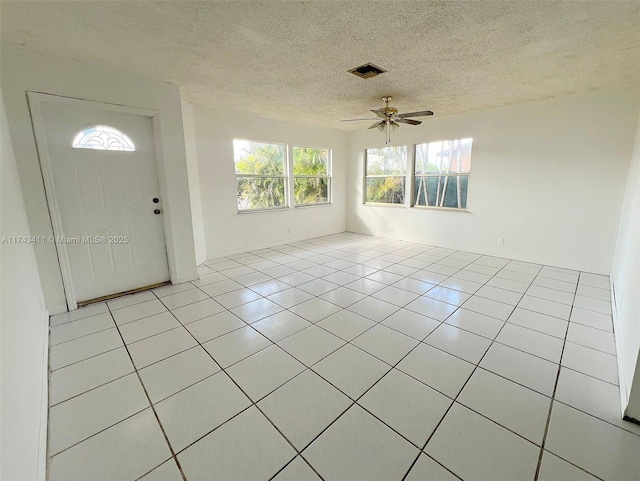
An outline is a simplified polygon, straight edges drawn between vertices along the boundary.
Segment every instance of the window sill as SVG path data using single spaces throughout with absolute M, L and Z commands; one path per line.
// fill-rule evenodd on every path
M 444 211 L 449 212 L 468 213 L 472 213 L 467 209 L 458 208 L 442 207 L 437 207 L 427 206 L 415 205 L 411 207 L 419 210 L 423 210 Z
M 240 210 L 236 213 L 242 215 L 247 214 L 252 214 L 272 212 L 277 212 L 294 210 L 299 208 L 306 209 L 311 208 L 326 207 L 330 207 L 334 205 L 333 203 L 325 203 L 321 204 L 297 205 L 292 209 L 290 206 L 277 207 L 273 208 L 256 209 L 248 210 Z
M 289 206 L 284 206 L 282 207 L 267 208 L 259 209 L 243 210 L 239 210 L 238 209 L 237 214 L 241 215 L 250 214 L 265 213 L 272 212 L 287 211 L 290 209 Z
M 372 207 L 381 207 L 400 208 L 406 208 L 406 205 L 404 204 L 384 203 L 380 203 L 366 202 L 362 204 L 363 206 Z
M 309 204 L 297 205 L 296 204 L 295 209 L 301 208 L 305 209 L 309 208 L 324 207 L 330 207 L 334 205 L 333 203 L 329 202 L 329 203 Z

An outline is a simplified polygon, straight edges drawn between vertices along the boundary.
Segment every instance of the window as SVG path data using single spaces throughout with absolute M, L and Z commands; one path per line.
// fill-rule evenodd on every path
M 401 146 L 399 147 L 386 147 L 379 149 L 367 149 L 366 154 L 366 176 L 365 181 L 366 187 L 365 202 L 370 203 L 380 203 L 403 204 L 405 197 L 405 191 L 407 156 L 407 146 Z
M 135 146 L 129 137 L 117 129 L 108 126 L 96 125 L 80 132 L 76 135 L 72 143 L 72 148 L 119 151 L 136 151 Z
M 472 138 L 458 140 L 433 142 L 416 145 L 415 166 L 415 206 L 421 206 L 466 209 L 471 158 Z
M 330 200 L 331 178 L 329 174 L 330 170 L 330 151 L 327 149 L 323 149 L 300 147 L 293 147 L 294 202 L 296 206 L 328 204 Z
M 235 139 L 234 144 L 234 154 L 235 170 L 237 181 L 237 203 L 239 211 L 281 208 L 287 207 L 287 189 L 286 146 L 281 144 L 255 142 Z

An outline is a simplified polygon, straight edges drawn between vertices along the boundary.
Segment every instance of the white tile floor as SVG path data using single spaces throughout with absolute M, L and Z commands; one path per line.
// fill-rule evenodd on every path
M 640 480 L 640 426 L 620 420 L 615 352 L 607 277 L 422 245 L 349 234 L 343 234 L 212 260 L 198 268 L 201 280 L 128 296 L 51 318 L 49 480 L 248 480 L 482 480 Z

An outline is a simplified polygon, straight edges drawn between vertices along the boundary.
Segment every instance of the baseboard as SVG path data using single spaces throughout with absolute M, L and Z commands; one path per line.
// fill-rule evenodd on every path
M 640 425 L 640 420 L 634 418 L 626 415 L 624 417 L 623 415 L 623 420 L 636 424 Z
M 207 259 L 206 251 L 201 253 L 196 253 L 196 265 L 200 265 L 204 263 Z
M 47 327 L 44 331 L 43 349 L 42 358 L 43 372 L 42 377 L 41 400 L 40 427 L 40 435 L 38 453 L 37 481 L 45 481 L 47 478 L 47 470 L 48 458 L 47 454 L 48 426 L 48 408 L 49 404 L 48 389 L 49 343 L 49 312 L 45 309 L 45 324 Z
M 270 242 L 256 244 L 254 245 L 236 249 L 207 254 L 207 260 L 209 260 L 221 257 L 269 248 L 297 242 L 339 234 L 348 232 L 344 230 L 339 231 L 331 232 L 320 235 L 305 236 L 299 237 L 288 237 L 288 238 Z
M 562 264 L 556 261 L 541 259 L 524 258 L 516 254 L 512 254 L 508 252 L 498 252 L 480 251 L 458 246 L 451 245 L 445 246 L 440 242 L 435 240 L 418 238 L 410 236 L 390 236 L 383 234 L 378 234 L 367 232 L 351 230 L 347 229 L 345 232 L 359 235 L 370 236 L 390 240 L 404 241 L 426 246 L 447 248 L 484 256 L 488 256 L 502 258 L 526 263 L 543 265 L 545 266 L 576 271 L 598 275 L 610 276 L 611 274 L 605 270 L 595 270 L 590 268 L 573 265 Z
M 60 305 L 52 306 L 47 309 L 48 312 L 48 316 L 51 316 L 59 314 L 66 312 L 68 312 L 67 304 L 64 304 Z
M 625 379 L 623 373 L 622 357 L 621 346 L 620 331 L 618 319 L 615 286 L 612 275 L 610 275 L 611 302 L 612 310 L 612 319 L 616 351 L 616 357 L 618 376 L 618 383 L 620 394 L 620 403 L 621 417 L 624 418 L 628 400 L 629 393 L 628 393 Z
M 196 271 L 196 273 L 178 277 L 176 283 L 178 284 L 185 283 L 191 281 L 198 280 L 199 276 Z

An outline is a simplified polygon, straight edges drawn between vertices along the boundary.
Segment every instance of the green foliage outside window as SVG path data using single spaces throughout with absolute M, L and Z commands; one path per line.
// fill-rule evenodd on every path
M 261 209 L 267 208 L 282 207 L 286 207 L 285 194 L 285 184 L 284 179 L 267 177 L 262 178 L 249 178 L 237 177 L 238 207 L 239 210 Z
M 329 153 L 328 149 L 322 149 L 298 147 L 293 147 L 293 153 L 294 161 L 293 165 L 294 175 L 294 197 L 296 205 L 301 205 L 324 204 L 330 201 L 329 193 L 330 189 L 330 179 L 328 175 Z
M 405 197 L 405 182 L 407 155 L 407 146 L 399 147 L 385 147 L 381 149 L 367 149 L 366 166 L 366 202 L 381 203 L 403 204 Z
M 239 210 L 269 209 L 287 206 L 287 184 L 288 170 L 286 164 L 286 145 L 238 140 L 234 140 L 234 157 L 237 182 L 237 201 Z M 324 149 L 294 147 L 293 152 L 294 194 L 295 205 L 321 204 L 330 202 L 329 151 Z
M 367 179 L 367 202 L 404 204 L 405 177 L 374 177 Z
M 285 170 L 286 146 L 281 144 L 260 143 L 241 140 L 234 140 L 234 153 L 235 169 L 237 177 L 237 201 L 239 210 L 248 210 L 281 207 L 286 207 Z
M 272 176 L 280 176 L 285 175 L 285 158 L 286 146 L 281 144 L 262 143 L 234 140 L 235 160 L 235 168 L 236 174 Z

